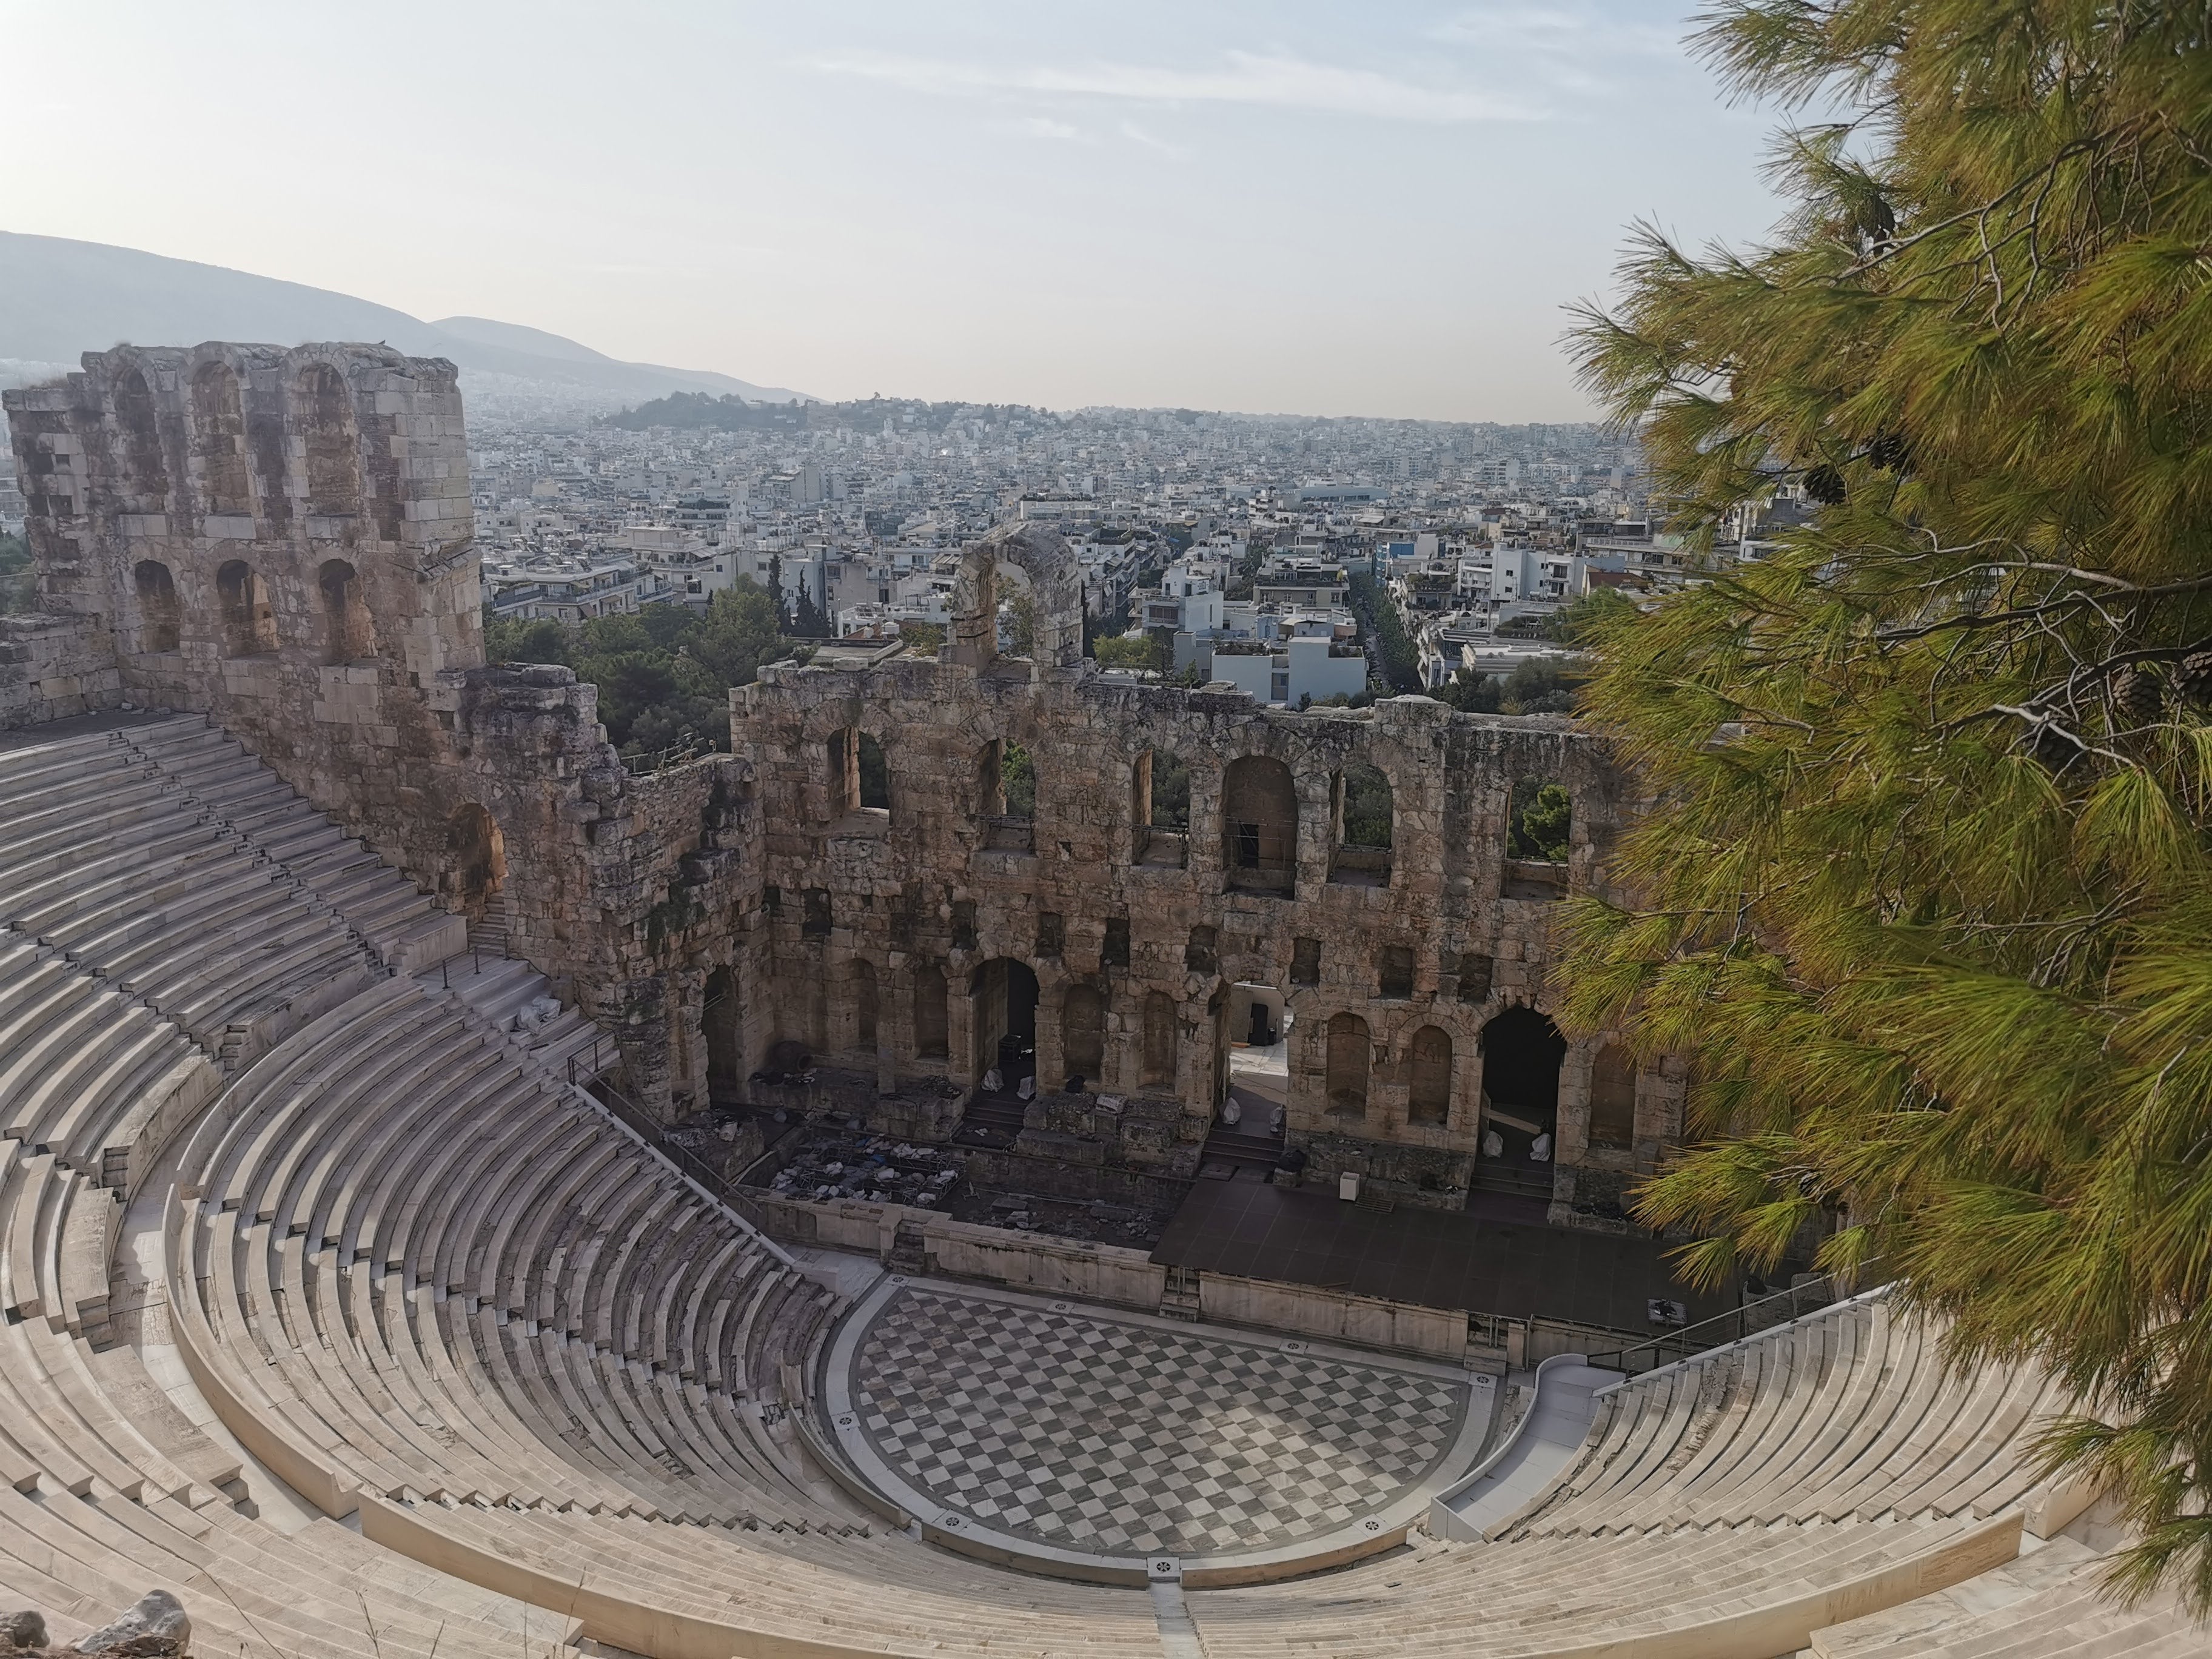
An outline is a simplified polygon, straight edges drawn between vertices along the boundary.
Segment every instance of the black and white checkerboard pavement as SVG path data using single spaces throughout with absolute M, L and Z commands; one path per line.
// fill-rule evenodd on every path
M 1469 1403 L 1467 1384 L 1443 1377 L 1232 1340 L 1054 1304 L 1050 1309 L 909 1287 L 899 1292 L 864 1334 L 851 1365 L 852 1400 L 862 1433 L 898 1476 L 981 1526 L 1065 1548 L 1109 1554 L 1164 1552 L 1203 1557 L 1273 1548 L 1340 1528 L 1402 1497 L 1451 1450 Z

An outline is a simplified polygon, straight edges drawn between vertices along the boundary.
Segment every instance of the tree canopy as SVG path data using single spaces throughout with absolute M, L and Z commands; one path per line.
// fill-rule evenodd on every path
M 742 577 L 730 588 L 716 593 L 704 609 L 677 605 L 651 605 L 635 613 L 605 617 L 572 624 L 546 619 L 488 622 L 485 647 L 490 661 L 565 664 L 599 689 L 599 714 L 611 740 L 627 752 L 652 752 L 675 747 L 689 734 L 703 748 L 727 749 L 729 734 L 728 690 L 753 681 L 760 664 L 781 654 L 775 605 L 765 589 Z
M 1767 246 L 1690 253 L 1648 228 L 1636 234 L 1618 307 L 1583 315 L 1574 337 L 1588 385 L 1641 435 L 1655 483 L 1697 550 L 1740 508 L 1790 493 L 1815 509 L 1771 556 L 1594 628 L 1602 662 L 1580 702 L 1641 771 L 1656 805 L 1620 850 L 1638 908 L 1575 900 L 1564 982 L 1571 1023 L 1694 1055 L 1691 1150 L 1640 1194 L 1643 1218 L 1699 1231 L 1689 1263 L 1706 1275 L 1794 1258 L 1816 1239 L 1823 1264 L 1896 1278 L 1908 1300 L 1949 1316 L 1962 1357 L 2052 1364 L 2084 1403 L 2047 1443 L 2053 1456 L 2113 1483 L 2141 1534 L 2116 1580 L 2128 1592 L 2169 1581 L 2201 1612 L 2212 1601 L 2212 897 L 2205 825 L 2212 742 L 2212 14 L 2160 0 L 1723 0 L 1696 39 L 1730 91 L 1832 116 L 1784 134 L 1773 165 L 1795 207 Z

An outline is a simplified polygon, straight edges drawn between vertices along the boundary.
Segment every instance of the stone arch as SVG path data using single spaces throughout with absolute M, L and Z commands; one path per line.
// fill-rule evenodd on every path
M 1040 668 L 1075 668 L 1082 660 L 1083 594 L 1080 571 L 1064 538 L 1036 524 L 1013 523 L 1000 526 L 964 550 L 955 585 L 952 603 L 953 661 L 975 668 L 985 667 L 999 656 L 997 641 L 998 575 L 1001 567 L 1012 567 L 1028 579 L 1035 610 L 1034 660 Z
M 1328 1108 L 1332 1112 L 1363 1115 L 1366 1109 L 1371 1060 L 1370 1038 L 1365 1020 L 1355 1013 L 1342 1011 L 1330 1018 L 1326 1029 L 1325 1097 Z
M 915 1053 L 919 1058 L 941 1060 L 949 1057 L 949 1025 L 946 980 L 941 967 L 933 962 L 918 963 L 912 972 L 913 1022 Z
M 153 560 L 141 560 L 134 568 L 134 588 L 137 617 L 137 651 L 143 653 L 173 652 L 180 648 L 181 610 L 172 572 L 167 564 Z
M 113 406 L 121 439 L 125 474 L 122 494 L 135 512 L 160 513 L 167 510 L 169 483 L 154 397 L 144 373 L 136 367 L 126 369 L 115 383 Z
M 1177 1066 L 1176 1012 L 1174 1000 L 1164 992 L 1156 990 L 1148 994 L 1144 1005 L 1140 1072 L 1141 1082 L 1149 1086 L 1171 1085 L 1176 1080 Z
M 1593 1061 L 1590 1078 L 1589 1145 L 1623 1151 L 1632 1146 L 1634 1137 L 1638 1066 L 1626 1047 L 1616 1042 L 1607 1042 L 1599 1050 Z
M 191 401 L 195 449 L 199 465 L 200 494 L 204 512 L 214 515 L 244 515 L 252 514 L 245 423 L 237 375 L 228 363 L 217 360 L 204 362 L 192 376 Z
M 302 442 L 307 512 L 323 515 L 345 515 L 358 513 L 362 494 L 358 434 L 350 394 L 343 375 L 328 363 L 311 363 L 299 376 L 295 407 L 295 426 Z
M 707 1053 L 707 1076 L 710 1100 L 722 1097 L 735 1098 L 742 1088 L 743 1078 L 740 1014 L 734 972 L 728 965 L 716 968 L 707 978 L 702 996 L 702 1023 Z
M 878 986 L 875 965 L 866 958 L 855 957 L 849 966 L 854 1018 L 854 1048 L 872 1054 L 878 1041 Z
M 1392 867 L 1395 806 L 1392 787 L 1384 772 L 1372 765 L 1358 762 L 1340 769 L 1331 777 L 1331 881 L 1358 885 L 1388 885 Z
M 495 819 L 480 802 L 466 801 L 457 806 L 448 817 L 445 866 L 439 881 L 448 907 L 474 918 L 480 917 L 492 901 L 502 890 L 506 872 L 503 837 Z
M 1081 1077 L 1088 1085 L 1097 1085 L 1103 1070 L 1107 1006 L 1104 994 L 1091 983 L 1079 981 L 1068 986 L 1063 997 L 1061 1016 L 1062 1059 L 1070 1078 Z
M 1040 990 L 1036 975 L 1030 964 L 1016 957 L 995 957 L 976 967 L 970 977 L 972 1063 L 976 1077 L 995 1068 L 1003 1073 L 1006 1088 L 1012 1089 L 1019 1077 L 1034 1074 L 1037 1041 Z
M 265 581 L 244 560 L 230 560 L 218 568 L 216 583 L 224 655 L 240 658 L 275 653 L 278 644 L 274 613 Z
M 1408 1122 L 1419 1125 L 1444 1126 L 1449 1120 L 1454 1054 L 1451 1036 L 1436 1025 L 1425 1025 L 1414 1033 L 1408 1049 Z
M 1298 804 L 1292 775 L 1284 763 L 1267 757 L 1245 756 L 1231 762 L 1224 771 L 1222 798 L 1223 861 L 1227 886 L 1287 897 L 1295 896 L 1298 840 Z
M 323 661 L 329 665 L 368 659 L 375 654 L 374 623 L 363 594 L 362 580 L 354 565 L 343 559 L 331 559 L 321 563 L 317 576 L 323 628 Z

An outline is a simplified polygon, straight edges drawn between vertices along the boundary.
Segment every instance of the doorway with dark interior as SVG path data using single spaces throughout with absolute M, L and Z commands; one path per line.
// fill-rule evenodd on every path
M 1022 1127 L 1027 1104 L 1036 1091 L 1037 978 L 1028 964 L 1014 958 L 1000 957 L 981 965 L 971 976 L 969 990 L 976 1084 L 957 1139 L 969 1144 L 1011 1146 Z
M 1477 1157 L 1468 1191 L 1468 1208 L 1506 1218 L 1540 1221 L 1553 1192 L 1559 1073 L 1568 1045 L 1551 1018 L 1535 1009 L 1518 1006 L 1504 1011 L 1486 1024 L 1481 1038 L 1481 1120 Z
M 1225 1075 L 1201 1161 L 1201 1173 L 1215 1179 L 1268 1179 L 1285 1149 L 1288 1093 L 1288 1034 L 1294 1019 L 1279 989 L 1262 983 L 1238 982 L 1229 986 L 1221 1015 L 1220 1045 L 1226 1056 Z

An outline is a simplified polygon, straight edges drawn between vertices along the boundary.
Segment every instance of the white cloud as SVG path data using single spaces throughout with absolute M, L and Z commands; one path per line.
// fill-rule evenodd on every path
M 1161 103 L 1212 103 L 1294 108 L 1395 120 L 1447 124 L 1542 118 L 1542 110 L 1516 99 L 1480 90 L 1425 85 L 1370 70 L 1322 64 L 1278 53 L 1231 52 L 1218 69 L 1186 70 L 1105 62 L 1075 68 L 1042 66 L 1006 68 L 933 59 L 870 54 L 816 58 L 809 66 L 821 72 L 860 77 L 934 95 L 1003 95 L 1074 96 Z
M 1601 56 L 1611 52 L 1674 58 L 1681 56 L 1681 26 L 1626 21 L 1588 0 L 1556 0 L 1552 3 L 1531 3 L 1525 0 L 1469 6 L 1430 31 L 1431 38 L 1449 44 L 1532 51 L 1546 54 L 1572 53 Z
M 1019 125 L 1020 130 L 1033 137 L 1058 141 L 1073 141 L 1084 137 L 1079 128 L 1070 124 L 1042 117 L 1024 118 Z
M 1123 137 L 1141 146 L 1148 148 L 1176 159 L 1184 159 L 1190 154 L 1185 148 L 1159 137 L 1140 128 L 1133 123 L 1124 120 L 1119 124 L 1119 131 Z

